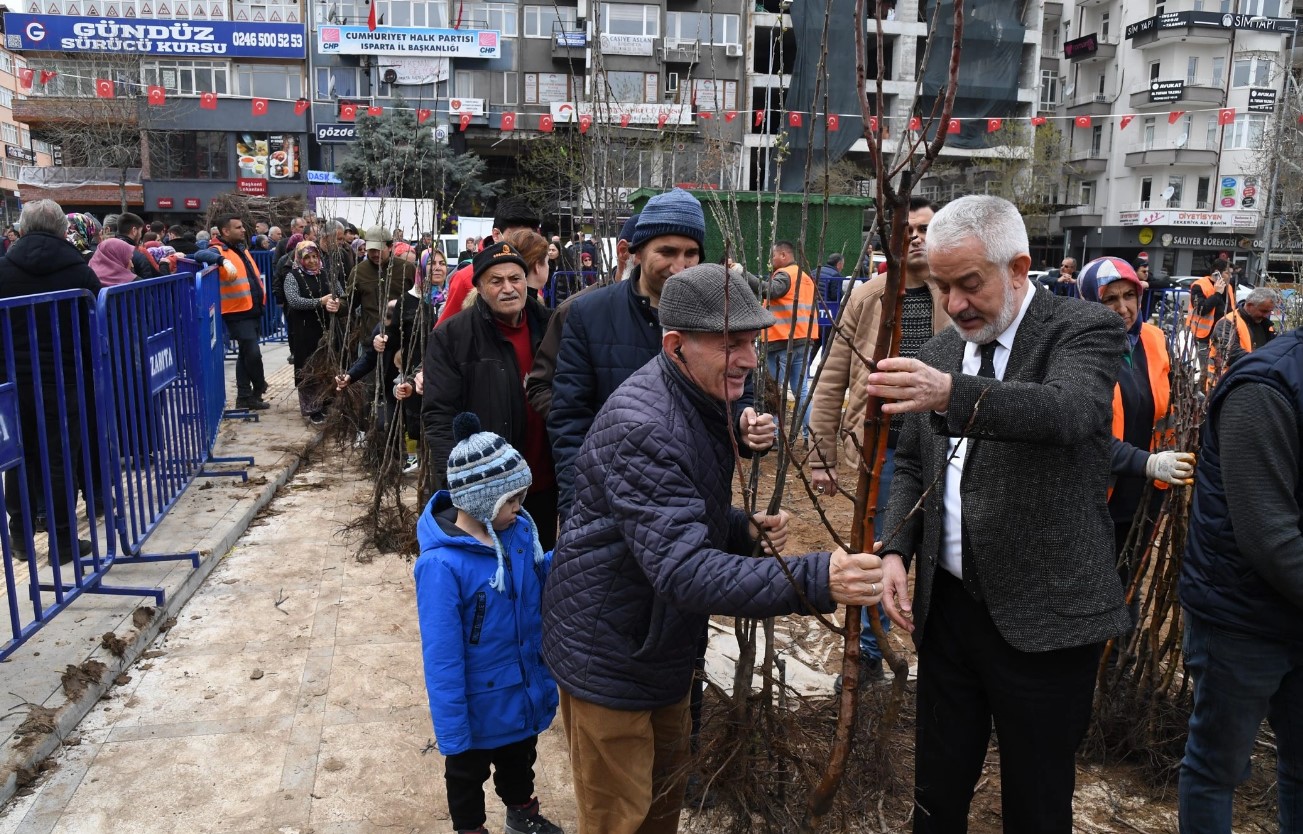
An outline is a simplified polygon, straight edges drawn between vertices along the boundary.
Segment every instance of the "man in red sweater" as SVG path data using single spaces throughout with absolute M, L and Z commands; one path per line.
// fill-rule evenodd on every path
M 481 251 L 490 247 L 493 242 L 501 240 L 503 235 L 515 229 L 521 228 L 538 232 L 540 220 L 534 210 L 523 200 L 516 198 L 504 198 L 498 202 L 491 239 L 483 241 Z M 467 297 L 473 288 L 474 264 L 468 264 L 452 273 L 448 278 L 444 304 L 438 322 L 440 324 L 453 315 L 461 311 Z

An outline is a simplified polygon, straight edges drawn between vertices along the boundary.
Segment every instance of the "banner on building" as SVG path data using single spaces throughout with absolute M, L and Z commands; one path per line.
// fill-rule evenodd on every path
M 373 32 L 366 26 L 321 26 L 318 30 L 318 48 L 324 54 L 420 56 L 452 58 L 476 58 L 495 59 L 500 57 L 500 31 L 486 30 L 379 27 Z
M 601 33 L 600 38 L 600 50 L 602 54 L 648 57 L 652 56 L 654 52 L 654 38 L 650 36 Z
M 462 98 L 458 97 L 449 99 L 449 114 L 453 116 L 460 116 L 464 115 L 473 116 L 481 116 L 485 115 L 485 100 L 477 98 Z
M 684 125 L 693 123 L 693 108 L 687 104 L 660 104 L 601 102 L 596 105 L 588 102 L 552 102 L 550 106 L 551 114 L 557 126 L 571 123 L 578 125 L 581 116 L 590 116 L 597 122 L 607 124 L 652 124 L 662 126 L 667 123 Z
M 291 59 L 303 59 L 306 54 L 305 28 L 303 24 L 134 19 L 5 13 L 4 18 L 5 46 L 10 50 L 29 50 L 108 54 L 142 54 L 168 56 Z
M 420 85 L 440 83 L 449 80 L 449 60 L 445 58 L 390 58 L 381 63 L 382 79 L 389 83 L 404 85 Z M 393 74 L 389 75 L 391 69 Z
M 1255 212 L 1155 210 L 1125 211 L 1119 213 L 1119 226 L 1218 226 L 1245 229 L 1256 229 L 1260 221 L 1259 214 Z
M 349 123 L 318 123 L 316 127 L 316 139 L 319 144 L 352 142 L 358 139 L 356 125 Z
M 1274 113 L 1277 99 L 1277 91 L 1273 88 L 1250 88 L 1248 99 L 1247 111 L 1253 113 Z

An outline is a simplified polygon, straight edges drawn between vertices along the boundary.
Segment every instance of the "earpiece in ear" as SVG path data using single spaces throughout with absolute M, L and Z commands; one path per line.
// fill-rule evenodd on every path
M 674 353 L 678 358 L 678 359 L 686 364 L 686 360 L 681 351 L 681 347 L 677 347 L 674 349 Z

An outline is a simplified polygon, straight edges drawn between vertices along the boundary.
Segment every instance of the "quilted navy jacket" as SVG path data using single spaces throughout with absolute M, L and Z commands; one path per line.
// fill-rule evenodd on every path
M 759 618 L 803 611 L 802 595 L 821 613 L 835 609 L 828 590 L 828 553 L 784 559 L 796 582 L 790 584 L 776 559 L 749 557 L 753 545 L 746 514 L 731 506 L 734 457 L 723 404 L 703 394 L 661 353 L 613 392 L 596 417 L 575 463 L 575 502 L 557 546 L 543 604 L 543 656 L 559 685 L 574 697 L 614 709 L 647 710 L 678 703 L 689 691 L 697 644 L 710 614 Z

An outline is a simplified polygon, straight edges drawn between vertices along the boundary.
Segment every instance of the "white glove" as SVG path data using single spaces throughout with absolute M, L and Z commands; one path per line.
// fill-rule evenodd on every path
M 1193 481 L 1195 462 L 1195 457 L 1192 453 L 1176 451 L 1165 451 L 1151 454 L 1146 463 L 1145 472 L 1147 477 L 1174 485 L 1190 485 Z

